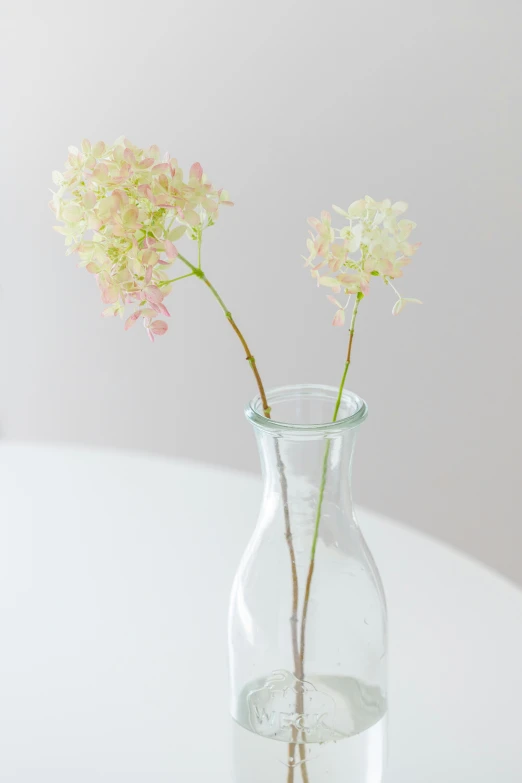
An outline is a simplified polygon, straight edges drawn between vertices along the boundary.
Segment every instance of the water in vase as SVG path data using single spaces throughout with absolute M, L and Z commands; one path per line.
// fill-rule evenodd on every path
M 381 690 L 352 678 L 328 675 L 307 677 L 307 681 L 299 682 L 290 672 L 280 671 L 250 683 L 242 692 L 235 715 L 234 738 L 234 783 L 382 783 L 385 764 L 386 702 Z

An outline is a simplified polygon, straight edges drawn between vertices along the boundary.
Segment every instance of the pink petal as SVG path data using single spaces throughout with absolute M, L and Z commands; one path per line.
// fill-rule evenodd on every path
M 152 278 L 153 268 L 152 266 L 148 266 L 146 269 L 145 274 L 145 282 L 146 284 L 150 283 L 150 282 Z
M 170 317 L 170 313 L 166 307 L 163 303 L 160 303 L 156 305 L 158 312 L 167 317 Z
M 142 259 L 142 264 L 145 266 L 149 266 L 153 267 L 157 263 L 158 259 L 158 255 L 153 249 L 148 249 L 143 252 Z M 153 245 L 155 240 L 152 240 Z
M 131 328 L 141 315 L 142 314 L 140 310 L 137 310 L 130 316 L 127 319 L 124 326 L 125 331 L 126 331 Z
M 167 163 L 161 163 L 153 166 L 152 170 L 151 170 L 153 174 L 159 174 L 160 172 L 164 172 L 169 170 L 169 164 Z
M 340 309 L 336 311 L 332 324 L 334 325 L 332 326 L 342 326 L 345 322 L 345 313 L 344 309 Z
M 164 244 L 165 248 L 165 251 L 169 259 L 175 259 L 178 254 L 178 252 L 176 248 L 172 242 L 168 240 L 165 240 Z
M 119 295 L 119 291 L 117 286 L 112 285 L 104 289 L 101 296 L 102 301 L 107 304 L 112 304 L 118 301 Z
M 198 161 L 191 166 L 189 174 L 189 178 L 194 178 L 200 181 L 202 179 L 203 171 L 201 164 Z
M 161 291 L 157 286 L 153 285 L 148 285 L 143 291 L 145 298 L 151 303 L 160 304 L 163 298 L 163 295 Z
M 150 326 L 150 332 L 158 336 L 164 335 L 168 329 L 168 325 L 164 321 L 158 320 L 153 322 Z
M 138 187 L 138 192 L 143 195 L 150 200 L 153 198 L 152 190 L 151 189 L 149 184 L 143 184 Z

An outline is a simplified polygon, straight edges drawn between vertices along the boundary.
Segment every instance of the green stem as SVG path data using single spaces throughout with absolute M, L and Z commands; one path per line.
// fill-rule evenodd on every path
M 173 279 L 164 281 L 161 281 L 157 284 L 159 288 L 160 287 L 168 285 L 177 281 L 183 279 L 193 276 L 194 272 L 190 272 L 186 274 L 179 276 Z
M 182 255 L 178 253 L 178 258 L 190 268 L 192 273 L 202 280 L 207 286 L 217 300 L 230 324 L 241 342 L 245 351 L 247 361 L 248 361 L 254 374 L 260 395 L 265 416 L 270 417 L 270 407 L 268 404 L 264 388 L 257 366 L 256 361 L 242 333 L 233 318 L 231 313 L 217 291 L 201 269 L 195 266 Z
M 304 677 L 304 666 L 307 618 L 312 582 L 315 565 L 315 558 L 327 478 L 328 464 L 331 443 L 328 439 L 325 448 L 322 466 L 321 478 L 310 557 L 310 563 L 307 577 L 302 614 L 300 641 L 300 667 Z M 341 403 L 343 391 L 351 361 L 351 356 L 356 320 L 359 308 L 363 295 L 359 293 L 355 302 L 351 318 L 347 356 L 333 414 L 332 421 L 336 422 Z

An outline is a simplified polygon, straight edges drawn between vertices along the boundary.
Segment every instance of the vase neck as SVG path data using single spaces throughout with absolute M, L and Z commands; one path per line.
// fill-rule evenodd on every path
M 326 510 L 340 509 L 348 513 L 352 505 L 351 486 L 351 469 L 356 435 L 359 425 L 366 417 L 366 406 L 362 400 L 348 391 L 344 393 L 339 411 L 340 416 L 336 422 L 331 421 L 337 399 L 337 390 L 328 387 L 296 386 L 275 390 L 267 395 L 272 409 L 272 420 L 262 417 L 255 408 L 256 400 L 247 411 L 247 416 L 254 424 L 265 482 L 265 490 L 276 503 L 289 503 L 291 512 L 312 519 L 320 498 Z
M 257 432 L 257 439 L 266 489 L 280 494 L 282 474 L 286 485 L 286 492 L 294 510 L 299 506 L 301 510 L 309 503 L 311 508 L 317 505 L 319 493 L 323 484 L 324 502 L 348 509 L 351 504 L 351 473 L 356 431 L 353 430 L 349 433 L 327 439 L 304 439 L 294 440 L 277 438 L 270 434 Z

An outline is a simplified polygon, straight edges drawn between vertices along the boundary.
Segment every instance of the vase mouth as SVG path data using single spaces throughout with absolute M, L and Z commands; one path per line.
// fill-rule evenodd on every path
M 267 398 L 273 418 L 267 418 L 263 412 L 263 405 L 259 394 L 245 408 L 245 416 L 257 428 L 275 435 L 329 437 L 359 426 L 367 418 L 368 408 L 364 400 L 354 393 L 348 390 L 342 392 L 337 420 L 313 421 L 313 414 L 316 409 L 328 411 L 328 415 L 332 418 L 339 392 L 338 388 L 319 384 L 298 384 L 277 387 L 268 391 Z M 306 420 L 311 417 L 311 421 L 286 421 L 278 417 L 278 410 L 280 406 L 290 409 L 294 406 L 294 411 L 307 410 Z

